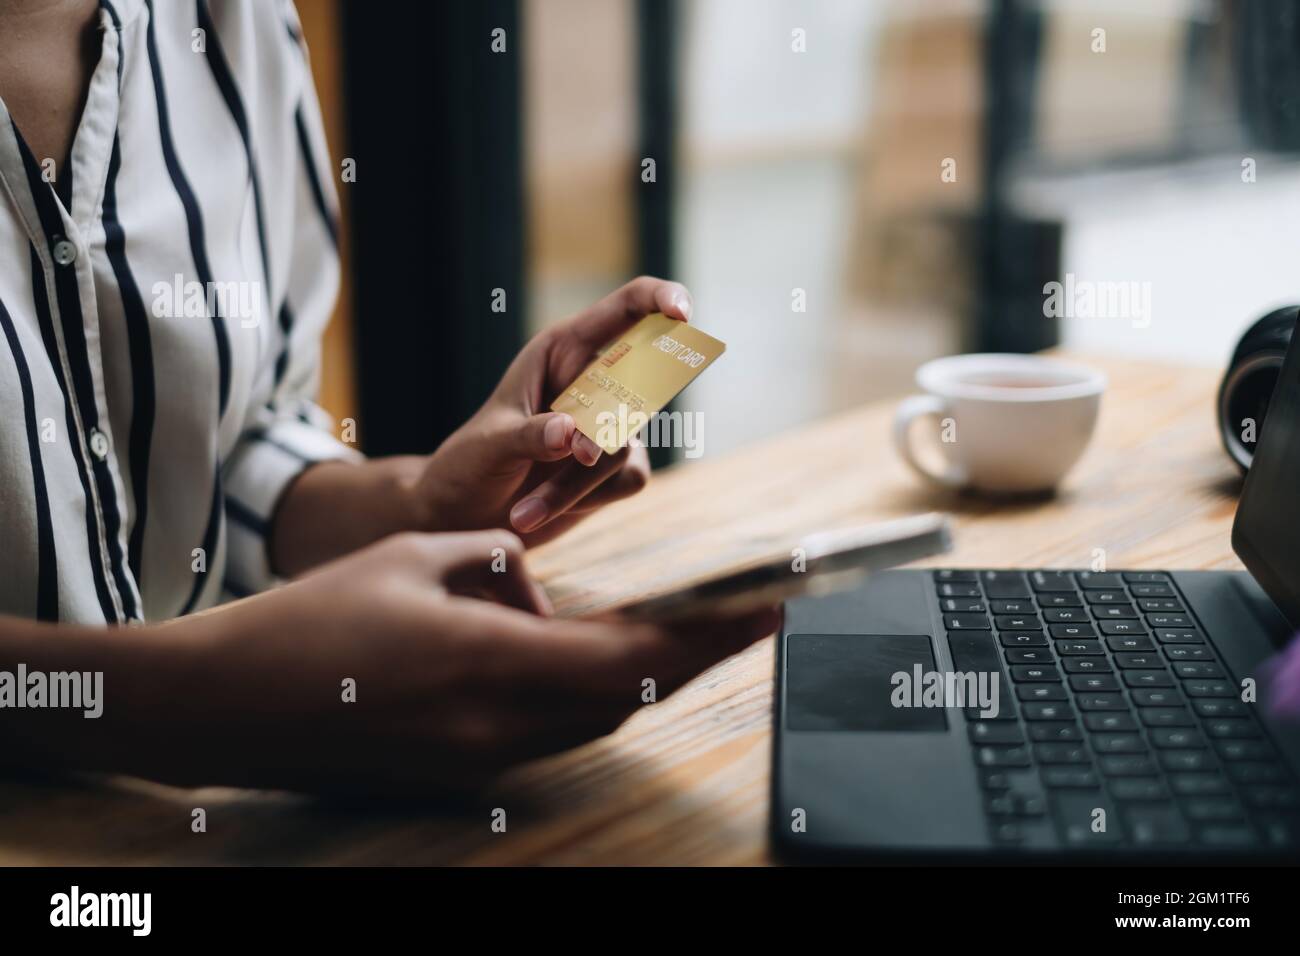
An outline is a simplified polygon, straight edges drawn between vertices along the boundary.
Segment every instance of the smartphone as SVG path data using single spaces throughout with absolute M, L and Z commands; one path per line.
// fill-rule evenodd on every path
M 773 605 L 796 596 L 823 594 L 852 587 L 869 573 L 950 551 L 952 535 L 947 515 L 927 514 L 886 522 L 822 532 L 771 548 L 740 568 L 731 568 L 677 590 L 643 599 L 615 610 L 618 614 L 638 620 L 667 621 L 701 617 L 739 614 Z

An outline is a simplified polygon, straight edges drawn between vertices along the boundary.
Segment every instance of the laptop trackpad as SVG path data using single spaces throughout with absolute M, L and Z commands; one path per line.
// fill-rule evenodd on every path
M 786 638 L 786 727 L 793 731 L 944 731 L 948 725 L 943 708 L 894 705 L 891 699 L 897 686 L 890 678 L 901 671 L 911 683 L 916 664 L 926 673 L 936 669 L 928 635 L 828 635 L 794 634 Z

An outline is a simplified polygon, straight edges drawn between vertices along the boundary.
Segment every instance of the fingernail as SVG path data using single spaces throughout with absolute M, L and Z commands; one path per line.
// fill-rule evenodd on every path
M 580 432 L 576 432 L 574 436 L 573 447 L 574 454 L 582 464 L 590 466 L 595 464 L 600 455 L 601 449 L 595 442 Z
M 525 532 L 533 530 L 546 519 L 548 512 L 545 502 L 539 497 L 531 497 L 520 502 L 513 507 L 510 513 L 510 519 L 513 526 L 519 530 Z
M 684 319 L 690 319 L 692 307 L 692 303 L 688 294 L 683 290 L 675 293 L 672 300 Z
M 543 435 L 545 444 L 549 451 L 563 451 L 572 419 L 567 415 L 560 414 L 550 419 L 544 427 Z

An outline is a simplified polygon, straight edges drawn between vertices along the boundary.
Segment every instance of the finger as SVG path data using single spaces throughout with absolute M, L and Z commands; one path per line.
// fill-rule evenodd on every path
M 647 677 L 654 682 L 657 697 L 665 696 L 699 673 L 771 633 L 779 626 L 779 611 L 767 610 L 735 617 L 664 625 L 636 622 L 617 617 L 601 619 L 546 619 L 525 615 L 481 602 L 465 601 L 455 610 L 467 633 L 482 635 L 485 640 L 501 640 L 500 652 L 491 656 L 498 677 L 514 688 L 519 696 L 543 695 L 551 701 L 562 700 L 569 711 L 625 712 L 639 706 Z
M 552 518 L 535 531 L 523 534 L 526 547 L 531 548 L 557 537 L 602 507 L 633 495 L 642 489 L 648 481 L 649 475 L 648 461 L 642 468 L 630 460 L 626 465 L 562 514 Z
M 534 614 L 549 615 L 552 611 L 550 603 L 541 587 L 527 572 L 523 544 L 517 536 L 505 530 L 413 535 L 412 546 L 422 555 L 433 578 L 452 594 L 491 600 Z
M 510 510 L 511 526 L 523 533 L 534 531 L 553 518 L 561 515 L 622 467 L 628 456 L 627 448 L 613 455 L 604 455 L 594 466 L 564 468 L 530 492 Z
M 577 512 L 582 513 L 593 511 L 603 506 L 631 496 L 643 489 L 649 481 L 650 473 L 648 458 L 642 448 L 639 456 L 634 449 L 622 468 L 615 473 L 590 492 L 569 509 L 569 513 Z
M 617 618 L 599 622 L 563 622 L 576 624 L 589 623 L 594 626 L 595 642 L 603 651 L 574 654 L 568 665 L 569 672 L 593 690 L 587 695 L 596 703 L 603 701 L 616 708 L 638 701 L 648 686 L 653 686 L 657 699 L 662 699 L 699 674 L 773 632 L 780 624 L 779 610 L 765 610 L 739 616 L 674 623 L 670 625 L 636 624 Z
M 544 412 L 525 419 L 516 426 L 514 437 L 500 444 L 506 453 L 518 458 L 542 462 L 554 461 L 567 457 L 571 452 L 573 443 L 581 433 L 577 431 L 574 419 L 566 413 Z
M 601 455 L 602 449 L 591 439 L 575 428 L 570 445 L 574 457 L 581 464 L 589 467 L 595 464 Z
M 681 321 L 689 321 L 693 308 L 691 296 L 685 287 L 679 283 L 647 276 L 643 276 L 629 282 L 594 305 L 572 321 L 571 330 L 580 341 L 594 350 L 606 344 L 622 331 L 646 315 L 659 311 Z

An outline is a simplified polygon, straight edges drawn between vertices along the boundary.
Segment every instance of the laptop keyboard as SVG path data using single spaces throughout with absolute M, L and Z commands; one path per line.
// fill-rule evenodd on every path
M 1300 791 L 1228 671 L 1186 607 L 1168 574 L 1161 572 L 1112 572 L 943 570 L 933 576 L 956 671 L 1001 672 L 999 715 L 982 718 L 978 707 L 966 707 L 967 726 L 984 793 L 986 813 L 993 841 L 1008 847 L 1123 849 L 1220 848 L 1243 851 L 1300 847 Z

